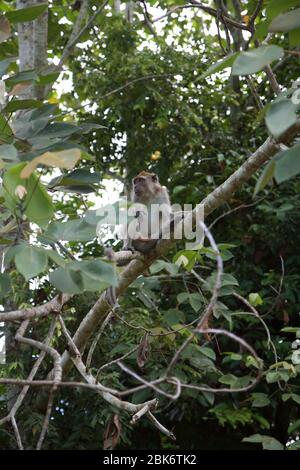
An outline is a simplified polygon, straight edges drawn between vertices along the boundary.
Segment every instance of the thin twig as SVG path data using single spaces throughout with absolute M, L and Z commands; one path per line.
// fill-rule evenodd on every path
M 52 410 L 53 406 L 55 391 L 57 387 L 57 384 L 55 384 L 50 391 L 48 399 L 47 407 L 41 432 L 40 435 L 36 448 L 36 450 L 41 450 L 44 441 L 48 428 Z
M 109 0 L 105 0 L 103 4 L 97 9 L 83 28 L 79 30 L 79 29 L 86 14 L 86 9 L 87 5 L 81 5 L 81 8 L 77 18 L 77 22 L 74 27 L 73 31 L 67 44 L 64 50 L 57 68 L 61 68 L 64 63 L 71 53 L 75 45 L 76 45 L 80 38 L 92 25 L 97 16 L 103 11 L 107 4 L 108 4 Z M 84 1 L 85 4 L 89 2 Z
M 151 421 L 154 425 L 156 427 L 164 434 L 171 438 L 172 440 L 176 440 L 175 436 L 174 436 L 173 432 L 169 431 L 166 427 L 161 424 L 151 412 L 152 411 L 148 411 L 147 415 Z
M 115 312 L 114 310 L 110 310 L 112 311 L 107 315 L 102 324 L 93 341 L 89 350 L 86 362 L 86 368 L 89 369 L 91 365 L 93 355 L 96 347 L 103 333 L 103 332 L 110 321 L 113 317 Z M 98 371 L 99 372 L 100 368 Z
M 14 431 L 15 435 L 19 450 L 24 450 L 24 449 L 21 438 L 17 424 L 14 416 L 11 417 L 11 421 Z

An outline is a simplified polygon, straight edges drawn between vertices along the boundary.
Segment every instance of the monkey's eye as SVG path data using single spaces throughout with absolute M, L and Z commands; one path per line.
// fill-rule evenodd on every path
M 157 175 L 153 175 L 152 177 L 152 181 L 155 182 L 159 181 L 158 180 L 158 179 Z
M 139 177 L 135 177 L 137 178 L 134 178 L 133 183 L 136 184 L 141 182 L 142 180 L 143 179 Z

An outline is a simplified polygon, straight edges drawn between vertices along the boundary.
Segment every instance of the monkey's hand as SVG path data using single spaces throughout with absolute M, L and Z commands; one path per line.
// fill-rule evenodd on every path
M 132 253 L 136 252 L 136 250 L 133 245 L 133 240 L 129 238 L 125 240 L 124 239 L 123 248 L 122 246 L 122 251 L 131 251 Z

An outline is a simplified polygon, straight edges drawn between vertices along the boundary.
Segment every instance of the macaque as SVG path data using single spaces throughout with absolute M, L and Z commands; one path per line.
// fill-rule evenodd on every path
M 141 234 L 136 238 L 131 238 L 129 234 L 123 245 L 123 250 L 139 251 L 143 253 L 149 253 L 155 246 L 159 238 L 161 238 L 164 222 L 167 221 L 171 213 L 171 205 L 167 188 L 160 184 L 158 177 L 155 173 L 149 173 L 142 170 L 132 181 L 131 200 L 136 210 L 137 225 Z

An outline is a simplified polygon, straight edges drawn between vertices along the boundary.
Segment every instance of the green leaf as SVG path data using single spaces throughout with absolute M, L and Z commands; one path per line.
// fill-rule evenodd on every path
M 87 193 L 95 191 L 97 189 L 94 185 L 100 183 L 100 176 L 97 172 L 92 173 L 91 172 L 83 168 L 77 169 L 71 172 L 57 177 L 50 181 L 48 187 L 52 189 L 57 190 L 68 192 L 74 192 Z
M 1 112 L 0 114 L 0 140 L 5 142 L 8 143 L 12 142 L 13 134 L 11 129 L 8 123 L 8 119 L 6 117 L 5 118 Z
M 49 280 L 56 288 L 62 292 L 69 293 L 79 293 L 85 291 L 97 291 L 99 292 L 111 286 L 116 286 L 118 283 L 117 277 L 113 266 L 101 260 L 93 260 L 89 261 L 76 261 L 68 263 L 64 268 L 58 268 L 50 274 Z
M 5 107 L 3 111 L 8 112 L 15 112 L 15 111 L 20 109 L 37 108 L 41 106 L 42 102 L 37 100 L 27 99 L 23 100 L 11 100 Z
M 198 312 L 200 308 L 201 308 L 203 304 L 203 300 L 202 296 L 198 293 L 193 293 L 189 294 L 189 302 L 191 306 L 195 312 Z
M 289 32 L 289 44 L 291 48 L 294 47 L 296 47 L 300 45 L 300 28 L 293 30 Z
M 276 155 L 275 159 L 276 163 L 275 170 L 275 178 L 277 183 L 279 184 L 299 174 L 300 172 L 300 145 L 295 145 L 295 146 Z
M 12 24 L 13 23 L 21 23 L 35 20 L 37 18 L 46 10 L 48 6 L 46 2 L 45 4 L 40 4 L 35 6 L 31 6 L 26 8 L 19 9 L 6 12 L 6 16 Z
M 283 394 L 282 396 L 282 400 L 285 402 L 290 399 L 291 399 L 296 403 L 299 405 L 300 405 L 300 395 L 293 393 L 289 393 L 291 394 Z
M 258 443 L 262 443 L 263 449 L 268 450 L 284 450 L 284 446 L 276 439 L 270 436 L 257 434 L 247 437 L 243 438 L 242 442 Z
M 204 78 L 214 73 L 220 72 L 226 68 L 231 67 L 234 61 L 239 53 L 238 52 L 236 53 L 232 53 L 210 66 L 205 73 L 201 75 L 200 79 Z
M 300 27 L 300 8 L 288 12 L 280 15 L 273 19 L 273 20 L 269 26 L 269 31 L 272 32 L 288 32 L 292 30 L 294 30 Z
M 52 83 L 56 81 L 60 74 L 59 72 L 53 72 L 43 75 L 39 75 L 37 81 L 39 85 L 46 85 Z
M 51 123 L 49 124 L 38 133 L 38 137 L 42 136 L 44 138 L 49 138 L 66 137 L 80 130 L 77 126 L 70 124 L 62 122 L 54 122 L 56 123 Z
M 55 111 L 57 110 L 57 105 L 53 104 L 45 103 L 47 104 L 44 104 L 39 108 L 28 113 L 27 118 L 28 120 L 32 120 L 32 121 L 47 117 L 49 121 L 51 117 L 55 115 Z
M 253 39 L 256 40 L 262 40 L 267 37 L 268 32 L 268 28 L 271 20 L 269 19 L 264 19 L 257 24 L 255 33 Z
M 289 435 L 290 435 L 299 430 L 300 428 L 300 419 L 297 420 L 289 425 L 288 431 Z
M 281 13 L 287 10 L 292 7 L 300 5 L 299 4 L 299 0 L 272 0 L 266 7 L 266 16 L 270 19 L 272 19 L 277 16 Z
M 206 356 L 215 361 L 216 359 L 216 355 L 214 351 L 210 348 L 205 346 L 201 346 L 199 351 Z
M 198 293 L 192 293 L 184 292 L 177 295 L 178 304 L 179 303 L 189 302 L 194 311 L 196 312 L 200 309 L 203 304 L 203 300 L 201 295 Z
M 179 267 L 182 266 L 188 271 L 192 270 L 196 262 L 201 259 L 201 256 L 198 251 L 190 250 L 179 250 L 174 256 L 172 261 L 178 265 Z
M 150 266 L 150 270 L 151 274 L 155 274 L 163 270 L 166 270 L 169 274 L 174 275 L 178 273 L 179 267 L 175 264 L 167 262 L 163 260 L 157 260 Z
M 9 275 L 4 273 L 0 273 L 0 299 L 2 299 L 10 293 L 11 289 L 11 281 Z
M 23 242 L 16 245 L 10 246 L 8 250 L 6 252 L 4 258 L 4 267 L 6 268 L 10 267 L 10 265 L 12 262 L 15 256 L 18 252 L 22 250 L 24 244 L 26 244 L 27 243 Z
M 51 200 L 44 187 L 39 181 L 37 176 L 33 173 L 27 180 L 21 179 L 20 174 L 25 165 L 23 162 L 8 169 L 5 173 L 3 179 L 3 195 L 5 198 L 5 206 L 9 208 L 14 213 L 20 201 L 15 192 L 17 186 L 24 186 L 27 192 L 27 193 L 22 202 L 24 208 L 25 206 L 25 214 L 30 221 L 35 223 L 41 227 L 44 228 L 52 217 L 54 209 Z
M 299 331 L 300 333 L 300 327 L 285 327 L 280 330 L 283 332 L 296 333 L 296 335 Z
M 47 230 L 44 235 L 51 240 L 56 241 L 56 240 L 65 241 L 88 241 L 96 238 L 96 229 L 95 225 L 88 224 L 84 219 L 74 219 L 66 222 L 52 222 L 49 226 Z
M 225 375 L 224 375 L 218 379 L 219 382 L 226 385 L 230 385 L 233 388 L 235 388 L 235 385 L 238 378 L 232 374 L 227 374 Z
M 289 382 L 287 381 L 291 378 L 290 377 L 287 371 L 282 370 L 280 371 L 272 371 L 267 373 L 266 378 L 267 383 L 275 383 L 281 380 L 285 382 Z
M 85 123 L 80 123 L 80 125 L 79 126 L 83 134 L 87 134 L 88 133 L 92 130 L 103 129 L 107 129 L 107 127 L 96 123 L 88 122 L 83 122 Z
M 182 323 L 185 321 L 185 317 L 184 313 L 177 309 L 170 309 L 162 313 L 164 314 L 163 315 L 164 319 L 170 326 L 177 324 Z
M 296 450 L 300 450 L 300 441 L 296 441 L 291 444 L 287 446 L 287 450 L 291 451 Z
M 277 101 L 271 104 L 271 105 L 268 109 L 265 117 L 265 121 L 270 133 L 276 137 L 278 137 L 290 127 L 297 121 L 297 116 L 296 112 L 298 107 L 292 103 L 289 99 L 282 99 L 284 100 Z
M 10 160 L 16 161 L 18 156 L 18 152 L 14 145 L 8 144 L 3 144 L 5 145 L 0 145 L 0 159 L 5 160 L 12 161 Z
M 11 63 L 16 61 L 17 59 L 17 57 L 10 57 L 5 59 L 1 61 L 0 62 L 0 77 L 2 77 L 5 73 Z
M 269 397 L 268 399 L 268 395 L 264 393 L 252 393 L 251 396 L 253 400 L 252 405 L 252 407 L 263 407 L 267 406 L 271 403 Z
M 255 73 L 261 70 L 275 60 L 279 60 L 283 54 L 283 48 L 275 45 L 270 45 L 268 46 L 262 46 L 258 48 L 250 50 L 240 53 L 238 57 L 234 61 L 232 69 L 232 75 L 247 75 Z
M 15 265 L 18 270 L 24 277 L 27 281 L 44 271 L 47 267 L 48 263 L 48 259 L 45 251 L 37 247 L 30 245 L 25 245 L 25 243 L 15 256 Z
M 9 86 L 12 86 L 18 84 L 16 83 L 30 82 L 35 80 L 38 76 L 35 70 L 27 70 L 18 73 L 10 77 L 6 80 L 6 84 Z
M 258 306 L 263 304 L 263 300 L 258 293 L 250 293 L 248 297 L 249 301 L 250 304 L 254 307 Z
M 221 277 L 221 284 L 222 288 L 234 286 L 238 286 L 239 284 L 236 278 L 230 274 L 228 273 L 223 273 Z M 213 291 L 216 281 L 216 274 L 215 272 L 209 276 L 206 280 L 203 285 L 204 290 Z M 225 289 L 222 293 L 220 292 L 221 295 L 227 294 Z M 227 292 L 232 292 L 232 290 L 231 290 Z
M 253 196 L 256 196 L 259 192 L 265 188 L 267 184 L 271 181 L 274 176 L 275 170 L 275 161 L 271 160 L 264 168 L 258 180 L 257 181 L 254 191 Z
M 48 124 L 49 118 L 46 117 L 33 120 L 29 119 L 30 114 L 25 112 L 20 118 L 15 121 L 14 126 L 14 135 L 18 138 L 24 140 L 32 140 L 34 136 L 44 128 Z M 38 154 L 42 153 L 39 150 Z
M 66 264 L 66 260 L 55 251 L 53 250 L 45 250 L 46 253 L 49 259 L 53 261 L 56 264 L 61 267 L 64 267 Z

